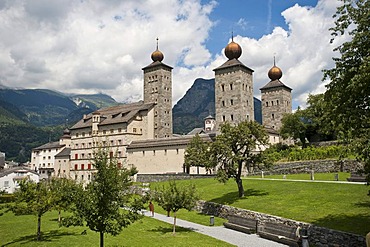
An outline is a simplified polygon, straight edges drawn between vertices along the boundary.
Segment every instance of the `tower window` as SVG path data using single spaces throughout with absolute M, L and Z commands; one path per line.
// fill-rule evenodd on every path
M 234 85 L 230 84 L 230 90 L 233 90 L 233 86 Z
M 224 123 L 226 120 L 225 116 L 222 116 Z
M 232 114 L 231 115 L 231 121 L 234 121 L 234 118 Z
M 233 99 L 231 99 L 230 102 L 231 105 L 233 105 Z
M 273 100 L 272 102 L 271 100 L 271 106 L 275 105 L 274 104 Z
M 276 104 L 279 105 L 279 100 L 276 100 Z
M 271 115 L 273 121 L 275 118 L 274 114 Z
M 247 114 L 246 118 L 247 116 L 247 120 L 249 120 L 249 114 Z
M 222 105 L 224 108 L 225 105 L 225 101 L 222 101 Z
M 267 101 L 266 103 L 266 107 L 268 107 L 269 106 Z
M 225 92 L 224 85 L 221 85 L 221 89 L 224 93 L 224 90 Z

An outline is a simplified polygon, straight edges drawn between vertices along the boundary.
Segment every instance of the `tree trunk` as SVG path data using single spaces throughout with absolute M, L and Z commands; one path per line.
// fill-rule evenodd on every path
M 100 234 L 100 247 L 104 247 L 104 232 L 101 231 Z
M 238 169 L 236 177 L 236 181 L 238 189 L 239 197 L 244 197 L 244 190 L 241 177 L 242 167 L 243 164 L 241 160 L 238 165 Z
M 237 179 L 236 177 L 236 181 L 238 189 L 239 197 L 244 197 L 244 190 L 242 182 L 242 180 L 239 176 Z
M 173 235 L 175 235 L 176 221 L 176 212 L 174 212 L 174 218 L 173 231 Z
M 41 216 L 39 213 L 37 217 L 38 217 L 37 233 L 37 241 L 40 241 L 41 239 Z
M 61 221 L 61 210 L 59 210 L 58 213 L 58 222 L 60 225 Z

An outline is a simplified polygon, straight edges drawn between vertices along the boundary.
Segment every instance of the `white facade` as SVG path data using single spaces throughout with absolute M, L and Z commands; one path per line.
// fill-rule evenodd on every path
M 35 172 L 27 168 L 23 167 L 18 167 L 14 168 L 8 169 L 3 170 L 0 174 L 0 191 L 3 190 L 7 193 L 14 193 L 17 188 L 19 188 L 19 183 L 24 179 L 28 179 L 34 182 L 38 183 L 39 181 L 39 175 Z

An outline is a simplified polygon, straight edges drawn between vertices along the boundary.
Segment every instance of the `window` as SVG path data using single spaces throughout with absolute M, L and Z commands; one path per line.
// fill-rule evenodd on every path
M 110 133 L 114 133 L 114 130 L 112 129 L 110 129 Z
M 271 115 L 273 121 L 275 118 L 274 114 Z
M 234 121 L 234 118 L 232 114 L 231 115 L 231 121 Z
M 78 171 L 78 164 L 76 164 L 74 166 L 76 171 L 77 169 Z
M 103 130 L 103 134 L 106 134 L 106 130 Z
M 77 175 L 75 175 L 75 180 L 77 180 Z
M 88 174 L 88 180 L 91 180 L 91 176 L 92 175 Z
M 88 170 L 91 170 L 91 164 L 88 164 Z
M 110 158 L 113 158 L 113 152 L 111 150 L 110 154 Z
M 276 104 L 279 105 L 279 100 L 276 100 Z
M 274 104 L 273 100 L 272 102 L 271 100 L 271 106 L 275 105 Z
M 135 128 L 133 128 L 133 132 L 136 133 L 137 131 L 137 129 Z
M 155 156 L 155 150 L 153 150 L 153 156 Z
M 79 137 L 79 133 L 76 133 L 76 137 Z
M 179 154 L 179 149 L 176 149 L 176 153 Z
M 4 181 L 4 187 L 9 187 L 9 181 Z
M 269 106 L 267 101 L 266 103 L 266 107 L 268 107 Z
M 81 180 L 84 180 L 84 175 L 81 175 Z
M 222 116 L 223 122 L 227 121 L 226 120 L 225 116 Z
M 81 164 L 81 170 L 84 170 L 84 164 Z
M 224 86 L 225 85 L 221 85 L 221 89 L 223 93 L 225 91 Z
M 75 156 L 75 159 L 78 159 L 78 154 L 76 152 Z
M 233 90 L 233 84 L 230 84 L 230 90 Z
M 82 137 L 84 137 L 85 136 L 85 132 L 82 132 Z
M 222 101 L 222 105 L 224 108 L 225 105 L 225 101 Z
M 164 155 L 167 155 L 167 149 L 164 150 Z
M 145 156 L 145 151 L 142 151 L 143 156 Z
M 122 128 L 118 128 L 118 132 L 121 133 L 122 132 Z
M 231 99 L 230 102 L 231 105 L 233 105 L 233 99 Z

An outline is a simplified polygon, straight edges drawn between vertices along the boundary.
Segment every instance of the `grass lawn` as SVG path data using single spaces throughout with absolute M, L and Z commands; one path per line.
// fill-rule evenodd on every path
M 335 181 L 334 177 L 334 173 L 315 173 L 314 175 L 314 179 L 318 181 Z M 289 174 L 285 175 L 286 179 L 299 180 L 311 180 L 311 175 L 308 173 L 303 173 L 299 174 Z M 341 172 L 337 172 L 339 181 L 347 181 L 346 179 L 350 177 L 350 173 Z M 264 178 L 279 179 L 283 179 L 283 175 L 264 175 Z M 248 178 L 261 178 L 261 176 L 248 176 Z
M 370 197 L 366 195 L 370 187 L 360 184 L 319 183 L 305 182 L 297 182 L 286 180 L 270 181 L 272 180 L 264 180 L 244 179 L 243 182 L 246 197 L 239 198 L 236 184 L 232 179 L 225 184 L 221 183 L 211 178 L 209 179 L 198 179 L 183 181 L 178 181 L 179 184 L 184 183 L 194 183 L 202 200 L 211 201 L 218 203 L 246 209 L 301 221 L 333 229 L 365 235 L 370 231 Z M 183 215 L 178 215 L 179 218 L 192 220 L 197 215 L 193 213 L 188 217 L 185 210 Z M 206 222 L 205 225 L 209 224 L 209 217 L 200 221 Z M 150 187 L 155 190 L 156 183 L 152 183 Z
M 86 235 L 81 235 L 82 231 L 89 228 L 81 227 L 59 228 L 57 222 L 57 212 L 51 212 L 46 214 L 42 219 L 42 224 L 41 229 L 43 233 L 43 241 L 36 241 L 36 232 L 37 220 L 35 216 L 14 216 L 11 212 L 0 216 L 0 246 L 33 246 L 37 247 L 46 246 L 99 246 L 99 234 L 95 232 L 88 230 Z M 226 243 L 204 235 L 179 227 L 176 230 L 176 235 L 172 235 L 172 225 L 159 221 L 149 217 L 145 217 L 124 229 L 120 235 L 114 237 L 110 235 L 105 235 L 105 246 L 150 246 L 154 247 L 171 246 L 233 246 Z

